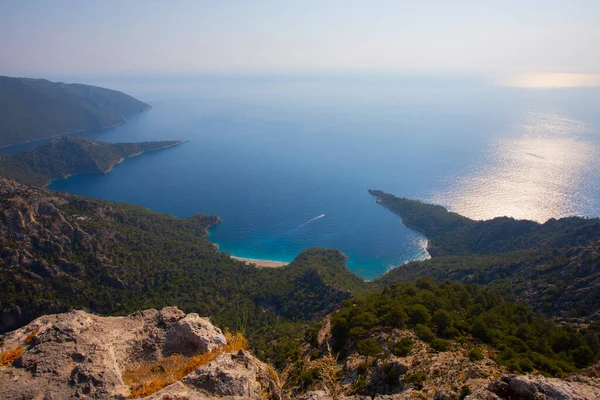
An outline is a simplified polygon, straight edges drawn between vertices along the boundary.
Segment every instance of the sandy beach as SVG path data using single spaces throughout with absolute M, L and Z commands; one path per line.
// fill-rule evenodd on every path
M 248 265 L 252 265 L 253 264 L 260 268 L 264 267 L 269 268 L 277 268 L 282 267 L 288 265 L 288 263 L 284 262 L 265 260 L 246 258 L 232 256 L 230 257 L 236 260 L 241 261 L 242 261 Z

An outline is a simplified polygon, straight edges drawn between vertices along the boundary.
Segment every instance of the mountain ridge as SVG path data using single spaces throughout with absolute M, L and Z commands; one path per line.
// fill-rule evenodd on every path
M 74 83 L 52 82 L 46 79 L 16 78 L 0 76 L 0 147 L 71 133 L 94 129 L 106 129 L 126 122 L 125 117 L 151 108 L 150 105 L 122 92 L 95 86 Z

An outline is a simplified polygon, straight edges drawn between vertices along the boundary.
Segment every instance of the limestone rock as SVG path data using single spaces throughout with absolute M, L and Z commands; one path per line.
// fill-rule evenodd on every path
M 24 353 L 10 366 L 0 367 L 0 385 L 3 399 L 40 398 L 122 398 L 129 395 L 130 389 L 123 383 L 122 372 L 141 363 L 155 361 L 169 354 L 191 351 L 204 352 L 226 343 L 224 335 L 206 319 L 194 314 L 186 314 L 173 307 L 161 310 L 146 310 L 124 317 L 103 317 L 76 310 L 61 314 L 41 316 L 26 326 L 1 337 L 0 353 L 22 347 Z
M 212 325 L 208 319 L 199 317 L 199 314 L 191 313 L 174 323 L 172 328 L 167 336 L 167 349 L 178 348 L 176 352 L 186 354 L 184 353 L 208 352 L 219 346 L 224 345 L 226 341 L 220 330 Z M 182 343 L 187 344 L 188 349 L 181 349 Z
M 260 400 L 267 398 L 272 399 L 282 399 L 283 396 L 276 376 L 269 373 L 269 367 L 254 357 L 249 353 L 241 350 L 236 353 L 224 353 L 211 362 L 199 368 L 175 384 L 166 387 L 146 399 L 151 400 L 186 399 L 194 400 L 217 399 L 237 399 Z
M 558 399 L 571 400 L 600 399 L 600 380 L 581 376 L 573 376 L 565 379 L 549 378 L 538 375 L 504 375 L 500 380 L 490 383 L 487 388 L 487 394 L 484 392 L 478 392 L 466 398 L 470 400 L 483 400 L 501 398 L 532 400 L 543 400 Z

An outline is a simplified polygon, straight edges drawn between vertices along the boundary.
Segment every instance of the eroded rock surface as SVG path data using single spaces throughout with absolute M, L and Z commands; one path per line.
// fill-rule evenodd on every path
M 552 399 L 569 400 L 577 400 L 600 399 L 600 380 L 588 377 L 578 375 L 569 377 L 565 379 L 549 378 L 538 375 L 504 375 L 500 380 L 490 383 L 485 390 L 481 390 L 465 398 L 469 400 L 510 399 L 537 400 L 548 400 Z
M 283 397 L 277 377 L 268 366 L 255 358 L 248 352 L 240 350 L 236 353 L 224 353 L 211 362 L 199 368 L 178 382 L 163 389 L 148 398 L 148 400 L 161 400 L 182 399 L 197 400 L 220 399 L 247 399 L 252 400 L 275 399 L 282 399 Z
M 42 316 L 24 327 L 3 336 L 0 352 L 23 348 L 23 354 L 10 366 L 0 367 L 0 385 L 3 399 L 42 398 L 121 398 L 129 395 L 130 389 L 123 383 L 122 372 L 141 363 L 154 361 L 173 354 L 202 353 L 226 344 L 225 336 L 206 319 L 194 314 L 186 314 L 174 307 L 168 307 L 160 311 L 146 310 L 123 317 L 102 317 L 76 310 L 61 314 Z

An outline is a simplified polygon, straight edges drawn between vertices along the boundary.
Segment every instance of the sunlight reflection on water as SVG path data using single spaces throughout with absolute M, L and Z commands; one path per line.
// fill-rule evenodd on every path
M 521 219 L 530 219 L 543 222 L 550 218 L 579 214 L 591 200 L 588 196 L 590 184 L 584 178 L 588 172 L 597 162 L 598 154 L 594 145 L 585 139 L 585 135 L 589 133 L 589 129 L 585 124 L 555 113 L 528 113 L 523 122 L 501 139 L 494 141 L 480 168 L 469 170 L 464 175 L 452 178 L 454 182 L 448 191 L 435 194 L 430 201 L 448 206 L 451 210 L 474 219 L 489 219 L 499 216 L 509 216 Z
M 537 72 L 533 73 L 524 73 L 495 76 L 492 80 L 495 84 L 502 86 L 537 89 L 558 88 L 591 87 L 600 86 L 600 74 L 563 73 L 544 73 Z

